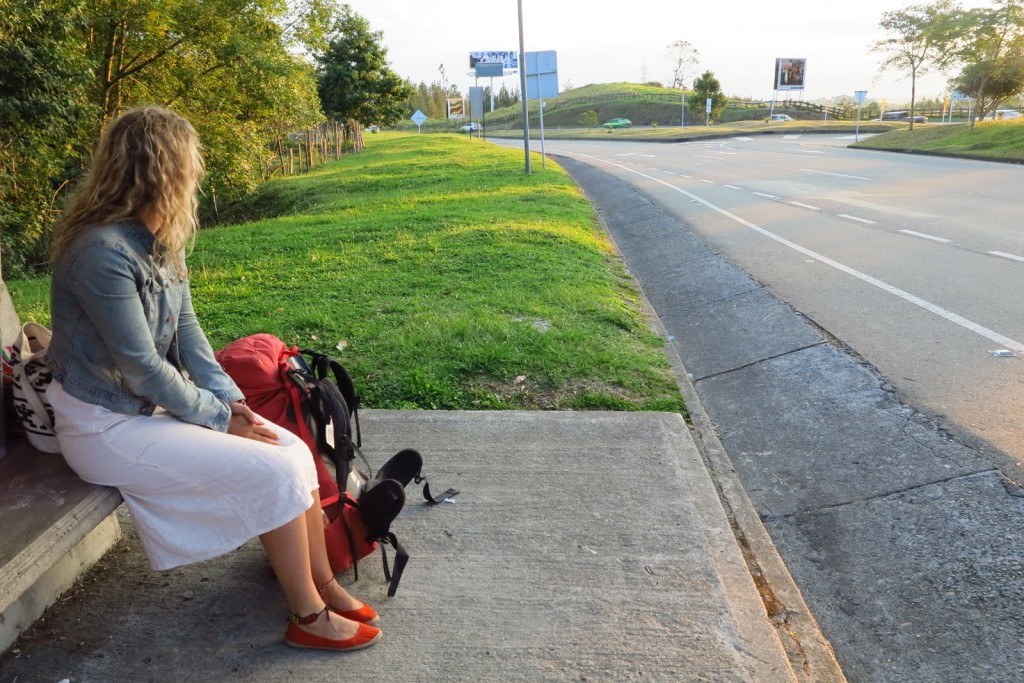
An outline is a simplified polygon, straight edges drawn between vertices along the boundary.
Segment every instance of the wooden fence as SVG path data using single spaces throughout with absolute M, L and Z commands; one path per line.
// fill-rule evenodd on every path
M 264 174 L 264 179 L 268 179 L 276 174 L 291 175 L 310 172 L 314 166 L 332 159 L 337 160 L 346 152 L 361 152 L 364 148 L 362 129 L 357 121 L 350 119 L 345 126 L 335 121 L 328 121 L 316 127 L 292 133 L 275 141 L 276 153 Z

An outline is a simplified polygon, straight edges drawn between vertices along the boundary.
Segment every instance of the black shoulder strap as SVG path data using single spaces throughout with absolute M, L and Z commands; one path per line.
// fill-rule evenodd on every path
M 437 496 L 433 496 L 430 491 L 426 477 L 422 476 L 418 476 L 415 481 L 418 484 L 422 482 L 424 484 L 423 489 L 423 496 L 428 503 L 435 504 L 441 503 L 445 500 L 451 498 L 460 493 L 457 489 L 449 488 L 441 494 Z
M 313 359 L 312 368 L 317 379 L 324 380 L 333 374 L 334 382 L 344 398 L 356 425 L 356 445 L 361 446 L 361 430 L 358 415 L 360 397 L 356 392 L 353 380 L 347 370 L 339 361 L 328 355 L 312 350 L 299 350 Z
M 393 532 L 388 532 L 385 536 L 379 539 L 385 578 L 389 582 L 388 596 L 392 597 L 395 595 L 405 567 L 409 559 L 409 555 L 399 541 Z M 389 572 L 385 548 L 385 544 L 390 544 L 395 550 L 395 557 L 392 570 Z

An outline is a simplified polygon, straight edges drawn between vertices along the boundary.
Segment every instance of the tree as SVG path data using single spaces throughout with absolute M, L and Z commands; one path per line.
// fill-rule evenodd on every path
M 323 110 L 329 117 L 339 121 L 355 120 L 364 123 L 394 124 L 405 114 L 401 103 L 413 95 L 414 88 L 390 69 L 387 59 L 387 50 L 382 44 L 382 34 L 370 30 L 368 21 L 351 10 L 349 6 L 343 4 L 333 26 L 326 50 L 316 56 L 319 94 Z
M 598 115 L 596 111 L 592 110 L 587 110 L 580 115 L 580 124 L 585 127 L 590 128 L 596 127 L 598 123 Z
M 699 55 L 697 50 L 689 41 L 677 40 L 668 46 L 668 53 L 673 65 L 669 87 L 685 90 L 687 82 L 699 63 Z
M 694 111 L 705 111 L 707 98 L 712 99 L 711 111 L 708 117 L 709 122 L 717 119 L 725 108 L 726 98 L 721 89 L 720 83 L 713 73 L 709 69 L 694 81 L 692 90 L 686 99 L 688 108 Z
M 932 4 L 911 5 L 903 9 L 883 13 L 879 26 L 892 35 L 874 43 L 872 49 L 883 53 L 883 59 L 879 67 L 880 73 L 890 69 L 897 69 L 911 78 L 910 127 L 912 131 L 916 94 L 916 81 L 918 77 L 927 73 L 933 68 L 945 68 L 949 53 L 945 48 L 948 43 L 950 22 L 957 12 L 952 0 L 938 0 Z
M 995 7 L 967 10 L 960 14 L 958 24 L 960 38 L 957 56 L 964 66 L 951 83 L 954 88 L 973 97 L 978 120 L 982 118 L 1003 100 L 1024 91 L 1024 8 L 1020 0 L 996 0 Z
M 172 107 L 193 121 L 203 142 L 207 168 L 204 192 L 214 197 L 250 191 L 265 176 L 270 156 L 269 141 L 286 129 L 305 128 L 323 119 L 312 68 L 292 53 L 324 32 L 317 25 L 329 0 L 297 0 L 289 7 L 279 0 L 5 0 L 0 16 L 0 70 L 5 84 L 0 95 L 0 221 L 6 266 L 43 264 L 45 234 L 59 213 L 61 194 L 83 173 L 83 162 L 105 122 L 127 107 L 154 104 Z
M 7 277 L 17 277 L 45 262 L 45 235 L 59 211 L 59 192 L 77 175 L 82 130 L 90 130 L 95 117 L 86 98 L 90 67 L 79 37 L 83 27 L 82 0 L 54 0 L 45 4 L 34 0 L 9 0 L 0 13 L 0 69 L 3 85 L 0 89 L 0 233 Z

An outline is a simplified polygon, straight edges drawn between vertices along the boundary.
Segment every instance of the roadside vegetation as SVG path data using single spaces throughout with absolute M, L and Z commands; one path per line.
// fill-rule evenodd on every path
M 382 133 L 371 137 L 364 152 L 316 167 L 309 175 L 272 179 L 247 199 L 221 209 L 232 222 L 203 230 L 189 262 L 194 296 L 203 324 L 215 348 L 255 332 L 271 332 L 291 344 L 335 354 L 352 370 L 367 407 L 449 409 L 589 409 L 685 411 L 665 359 L 662 340 L 650 328 L 637 291 L 597 221 L 594 210 L 568 175 L 551 162 L 543 170 L 538 157 L 531 176 L 524 175 L 522 153 L 461 136 Z M 8 281 L 21 317 L 48 323 L 48 277 Z
M 1024 163 L 1024 118 L 1003 121 L 984 121 L 976 123 L 973 132 L 969 124 L 959 124 L 940 126 L 919 126 L 911 130 L 898 130 L 871 137 L 858 143 L 854 147 L 891 151 L 932 153 L 959 157 Z

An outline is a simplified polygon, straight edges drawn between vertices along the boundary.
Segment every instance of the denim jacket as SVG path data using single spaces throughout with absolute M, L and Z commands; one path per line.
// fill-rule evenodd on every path
M 69 245 L 55 268 L 51 288 L 52 335 L 47 358 L 55 379 L 69 395 L 119 413 L 150 415 L 158 405 L 183 421 L 226 432 L 230 418 L 230 403 L 244 396 L 219 365 L 193 311 L 187 274 L 158 266 L 154 260 L 155 236 L 145 225 L 133 219 L 92 228 Z M 190 372 L 191 382 L 167 358 L 176 332 L 179 360 Z

